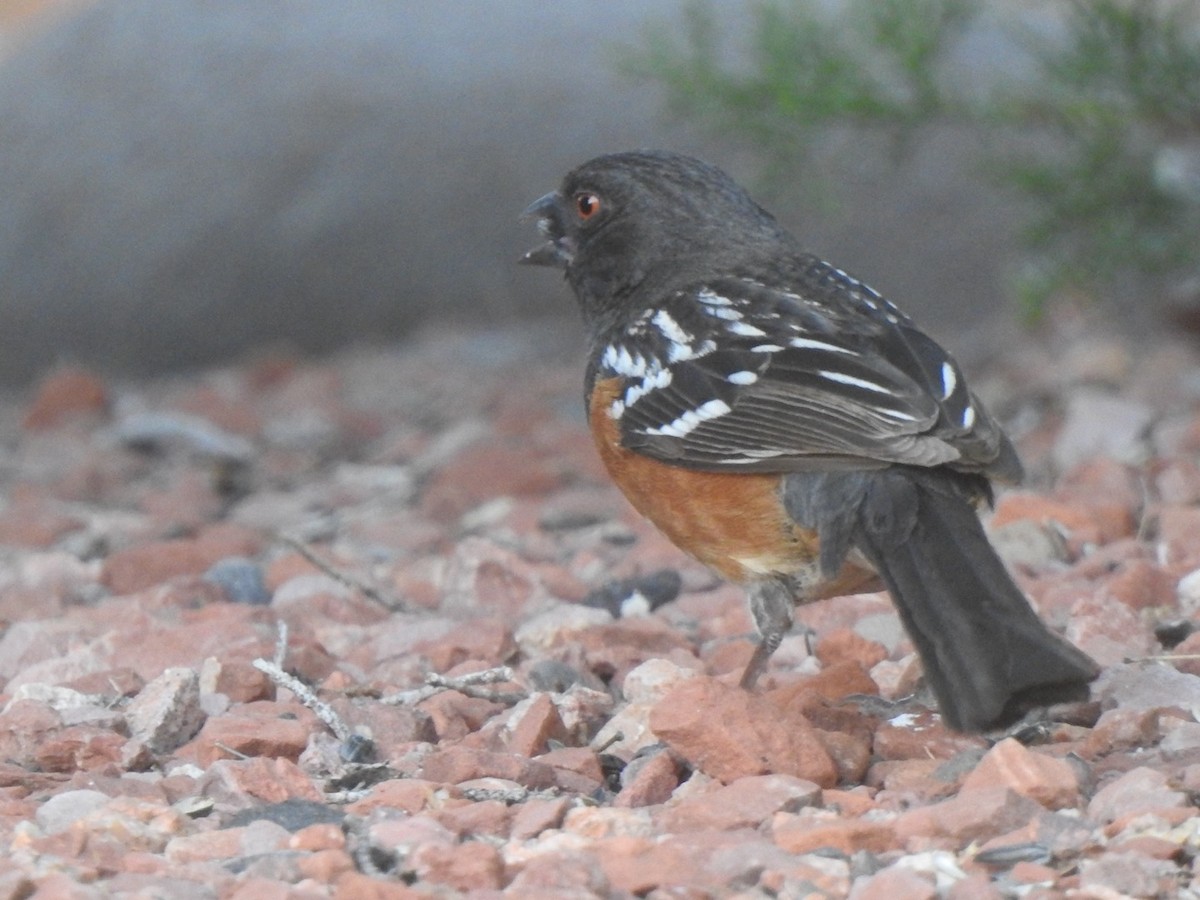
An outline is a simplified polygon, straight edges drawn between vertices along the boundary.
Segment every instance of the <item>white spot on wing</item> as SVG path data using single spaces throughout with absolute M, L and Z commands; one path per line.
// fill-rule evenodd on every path
M 669 348 L 668 358 L 670 362 L 685 361 L 702 357 L 715 351 L 717 345 L 711 340 L 706 340 L 698 346 L 683 344 L 674 344 Z
M 799 349 L 808 349 L 828 351 L 842 353 L 852 353 L 849 349 L 822 341 L 808 338 L 797 337 L 789 340 L 789 346 Z
M 629 385 L 624 396 L 624 401 L 627 406 L 632 406 L 643 396 L 653 390 L 665 388 L 670 385 L 673 377 L 672 371 L 667 368 L 656 368 L 639 381 Z
M 715 293 L 710 289 L 706 288 L 699 291 L 697 295 L 697 299 L 704 304 L 711 306 L 728 306 L 733 304 L 730 299 Z
M 736 385 L 749 385 L 755 383 L 759 378 L 758 373 L 751 371 L 745 370 L 732 373 L 727 376 L 727 381 Z
M 601 366 L 606 369 L 616 374 L 631 378 L 643 379 L 659 368 L 659 363 L 655 361 L 649 361 L 640 354 L 630 352 L 628 348 L 622 345 L 610 344 L 606 348 L 601 358 Z
M 755 326 L 742 322 L 732 322 L 726 327 L 730 332 L 735 334 L 747 336 L 765 336 L 766 332 Z
M 858 387 L 878 393 L 887 394 L 891 393 L 888 389 L 876 383 L 841 372 L 822 370 L 816 374 L 826 379 L 850 386 Z
M 942 399 L 945 400 L 953 393 L 957 384 L 957 378 L 953 365 L 948 361 L 943 361 L 941 369 L 941 375 L 943 387 L 942 394 Z
M 914 422 L 918 421 L 918 418 L 902 410 L 883 408 L 878 408 L 880 413 L 894 419 L 901 421 Z
M 969 429 L 973 427 L 976 421 L 976 415 L 974 407 L 969 405 L 966 408 L 963 413 L 962 420 L 963 427 Z
M 682 328 L 666 310 L 657 310 L 652 319 L 653 324 L 658 328 L 667 340 L 676 345 L 690 345 L 694 336 Z
M 760 344 L 751 348 L 751 352 L 760 353 L 771 353 L 783 350 L 782 346 L 774 344 Z
M 706 402 L 693 410 L 686 411 L 673 421 L 665 425 L 646 429 L 645 433 L 649 435 L 660 435 L 679 438 L 684 437 L 704 422 L 726 414 L 731 411 L 731 407 L 721 399 L 714 399 Z

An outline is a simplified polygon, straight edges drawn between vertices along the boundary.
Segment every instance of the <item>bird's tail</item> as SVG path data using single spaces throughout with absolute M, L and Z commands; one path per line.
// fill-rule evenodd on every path
M 872 473 L 851 542 L 872 562 L 889 590 L 906 629 L 920 654 L 925 672 L 947 724 L 961 731 L 983 731 L 1011 725 L 1031 708 L 1086 699 L 1099 667 L 1086 655 L 1050 631 L 1036 615 L 991 546 L 968 496 L 953 479 L 935 478 L 903 468 Z

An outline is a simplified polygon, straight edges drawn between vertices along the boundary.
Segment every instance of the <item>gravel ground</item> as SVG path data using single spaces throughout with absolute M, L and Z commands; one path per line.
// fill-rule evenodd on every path
M 564 339 L 536 328 L 490 335 L 431 333 L 400 348 L 359 350 L 319 364 L 278 355 L 177 379 L 122 384 L 66 367 L 0 409 L 0 710 L 0 900 L 23 898 L 789 897 L 919 898 L 1200 897 L 1200 632 L 1200 353 L 1182 341 L 1135 342 L 1066 316 L 998 364 L 979 368 L 974 384 L 1011 425 L 1032 475 L 1024 488 L 1003 493 L 988 527 L 1042 616 L 1105 667 L 1092 702 L 1054 710 L 1006 735 L 958 736 L 930 710 L 914 652 L 884 594 L 839 598 L 807 606 L 753 696 L 734 686 L 753 644 L 741 593 L 683 557 L 632 512 L 605 479 L 582 423 L 579 361 L 569 349 L 538 365 Z

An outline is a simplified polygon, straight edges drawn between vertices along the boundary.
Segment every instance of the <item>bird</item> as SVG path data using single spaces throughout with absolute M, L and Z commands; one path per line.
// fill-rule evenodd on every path
M 580 307 L 588 341 L 585 404 L 590 429 L 606 471 L 635 508 L 686 553 L 744 588 L 759 639 L 740 681 L 753 689 L 789 628 L 797 604 L 885 587 L 917 652 L 944 723 L 966 734 L 1004 729 L 1054 704 L 1085 701 L 1100 670 L 1092 659 L 1043 624 L 989 542 L 978 509 L 993 502 L 993 483 L 1019 482 L 1023 469 L 1011 439 L 968 386 L 959 363 L 894 304 L 857 278 L 812 254 L 722 169 L 698 159 L 660 149 L 603 154 L 572 169 L 557 188 L 531 203 L 521 218 L 536 221 L 543 241 L 520 257 L 523 264 L 560 268 Z

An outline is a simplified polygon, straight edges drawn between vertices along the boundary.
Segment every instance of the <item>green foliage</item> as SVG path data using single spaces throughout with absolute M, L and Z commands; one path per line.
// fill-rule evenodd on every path
M 1196 271 L 1200 237 L 1200 16 L 1195 0 L 1059 0 L 1047 6 L 1058 24 L 1054 36 L 1024 37 L 1030 60 L 1021 77 L 997 78 L 982 92 L 954 69 L 952 56 L 966 32 L 982 18 L 985 0 L 758 0 L 747 4 L 752 23 L 746 48 L 729 47 L 711 0 L 697 0 L 687 7 L 683 32 L 677 37 L 661 29 L 649 31 L 642 46 L 625 54 L 625 70 L 665 86 L 671 111 L 751 148 L 775 175 L 807 169 L 831 129 L 885 133 L 904 149 L 929 126 L 951 122 L 973 124 L 981 135 L 980 164 L 1030 200 L 1031 215 L 1024 233 L 1037 275 L 1018 287 L 1029 310 L 1038 311 L 1049 293 L 1067 284 L 1102 290 L 1124 272 L 1135 271 L 1168 278 Z

